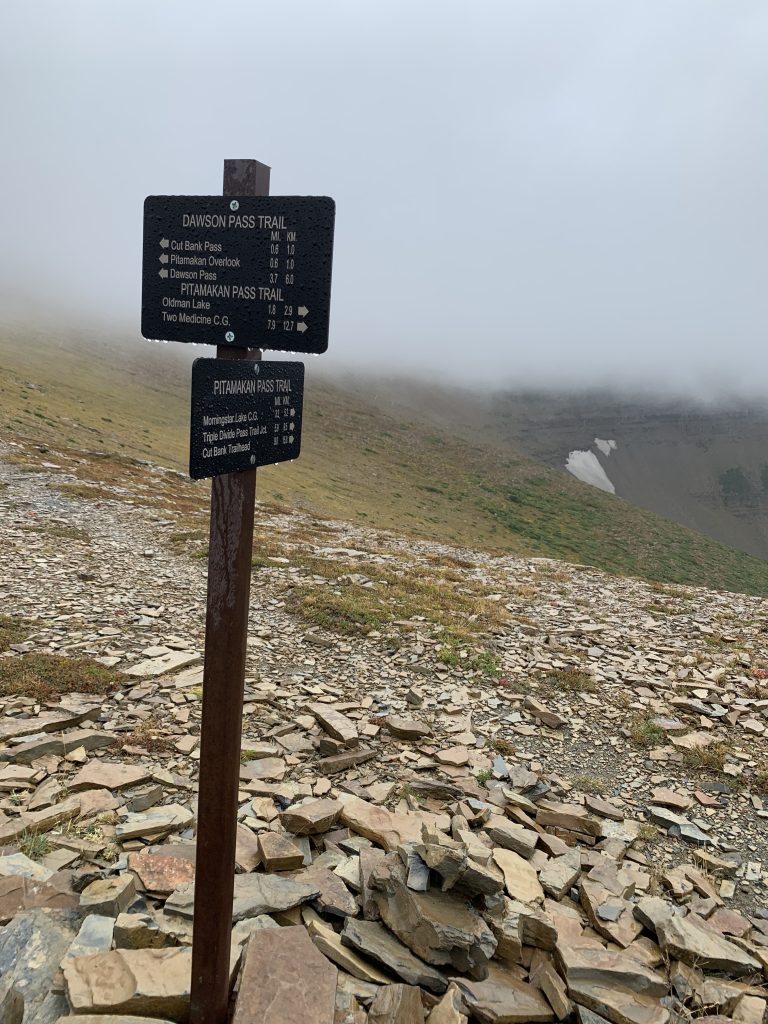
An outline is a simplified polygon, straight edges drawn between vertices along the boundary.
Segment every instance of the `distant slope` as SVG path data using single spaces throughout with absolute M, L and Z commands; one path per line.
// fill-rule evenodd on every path
M 594 470 L 593 479 L 605 474 L 619 496 L 726 544 L 768 560 L 768 402 L 747 406 L 736 401 L 714 405 L 688 400 L 621 398 L 606 392 L 567 394 L 552 392 L 498 392 L 486 397 L 456 388 L 429 388 L 414 382 L 390 380 L 377 387 L 377 400 L 384 410 L 405 415 L 415 411 L 437 427 L 448 426 L 455 435 L 507 446 L 554 469 L 563 469 L 572 451 L 587 453 Z M 596 439 L 616 442 L 613 450 L 597 444 Z
M 768 595 L 768 563 L 720 544 L 518 454 L 492 430 L 461 428 L 457 402 L 452 407 L 455 416 L 428 412 L 429 402 L 412 409 L 374 399 L 361 385 L 340 387 L 316 376 L 309 361 L 302 457 L 294 464 L 259 470 L 259 498 L 304 507 L 332 517 L 363 521 L 380 528 L 501 552 L 544 556 L 595 565 L 609 571 L 667 582 L 698 584 L 720 589 Z M 73 341 L 25 332 L 0 338 L 0 421 L 5 439 L 19 440 L 35 460 L 34 444 L 79 457 L 82 450 L 111 453 L 115 458 L 94 460 L 87 472 L 120 473 L 128 457 L 185 470 L 189 408 L 189 354 L 175 349 L 134 342 L 119 347 L 86 340 Z M 207 502 L 207 484 L 182 485 L 200 509 Z

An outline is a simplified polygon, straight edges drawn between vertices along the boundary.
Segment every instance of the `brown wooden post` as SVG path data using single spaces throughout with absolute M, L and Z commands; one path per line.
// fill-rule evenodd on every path
M 215 477 L 212 481 L 199 787 L 193 935 L 190 1024 L 225 1024 L 228 1015 L 230 958 L 243 697 L 251 572 L 256 474 L 255 470 Z M 225 160 L 224 165 L 224 196 L 268 196 L 270 168 L 254 160 Z M 261 351 L 222 346 L 217 349 L 218 359 L 261 359 Z

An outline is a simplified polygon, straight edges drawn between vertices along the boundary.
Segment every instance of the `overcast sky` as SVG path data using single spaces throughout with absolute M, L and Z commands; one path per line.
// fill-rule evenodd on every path
M 142 207 L 146 194 L 220 193 L 223 157 L 255 157 L 272 166 L 272 194 L 327 194 L 338 202 L 329 354 L 348 364 L 447 372 L 460 379 L 513 384 L 613 382 L 631 386 L 659 382 L 699 392 L 722 386 L 760 393 L 768 384 L 768 4 L 763 0 L 337 0 L 65 0 L 5 3 L 0 18 L 0 289 L 6 314 L 27 300 L 37 312 L 66 308 L 69 323 L 99 321 L 139 345 Z

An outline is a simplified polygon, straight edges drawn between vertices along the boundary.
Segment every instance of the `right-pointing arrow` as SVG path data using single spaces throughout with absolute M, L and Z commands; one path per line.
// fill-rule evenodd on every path
M 169 247 L 169 240 L 165 238 L 161 238 L 159 245 L 164 249 Z
M 167 278 L 168 276 L 168 270 L 165 268 L 161 268 L 159 271 L 159 276 L 162 278 Z
M 308 308 L 304 306 L 298 306 L 298 313 L 299 317 L 306 317 L 309 312 Z
M 298 322 L 296 328 L 297 332 L 304 333 L 308 328 L 306 324 L 302 322 Z
M 164 253 L 159 256 L 159 261 L 164 264 L 167 264 L 169 261 L 169 255 L 166 253 Z

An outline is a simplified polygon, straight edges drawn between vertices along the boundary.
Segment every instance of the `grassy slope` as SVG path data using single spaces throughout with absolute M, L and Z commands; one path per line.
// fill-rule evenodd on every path
M 369 402 L 360 391 L 342 391 L 317 378 L 309 361 L 302 458 L 293 464 L 259 470 L 259 497 L 387 529 L 506 553 L 539 555 L 596 565 L 609 571 L 664 581 L 706 585 L 714 588 L 768 594 L 768 563 L 733 550 L 505 449 L 462 440 L 411 415 L 391 414 Z M 38 336 L 12 337 L 0 335 L 0 422 L 4 438 L 45 443 L 52 451 L 90 449 L 184 469 L 187 442 L 189 372 L 168 349 L 137 342 L 111 353 L 97 348 L 85 353 Z M 207 498 L 207 484 L 186 485 L 185 494 L 201 509 Z M 120 474 L 122 461 L 96 464 L 97 472 Z

